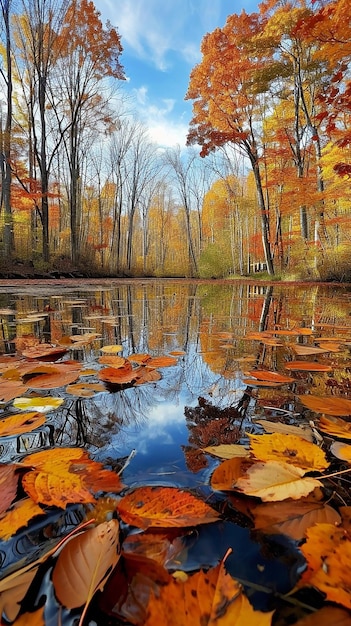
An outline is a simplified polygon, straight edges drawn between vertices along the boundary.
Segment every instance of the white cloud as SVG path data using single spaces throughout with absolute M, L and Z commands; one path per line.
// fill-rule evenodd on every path
M 151 102 L 148 95 L 148 88 L 144 85 L 139 88 L 133 90 L 136 105 L 136 114 L 148 129 L 149 136 L 152 141 L 163 147 L 170 147 L 178 145 L 183 146 L 185 145 L 188 128 L 188 124 L 181 119 L 178 120 L 173 113 L 175 103 L 175 99 L 167 98 L 161 99 L 159 103 Z

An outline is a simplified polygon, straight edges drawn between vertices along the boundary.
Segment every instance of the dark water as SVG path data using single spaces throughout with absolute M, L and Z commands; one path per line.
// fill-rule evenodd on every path
M 228 442 L 228 432 L 211 432 L 209 425 L 211 410 L 236 409 L 247 393 L 246 373 L 257 367 L 287 374 L 284 364 L 292 358 L 291 342 L 310 342 L 309 336 L 284 336 L 281 345 L 268 345 L 250 335 L 259 331 L 304 328 L 313 330 L 314 336 L 351 337 L 351 294 L 349 286 L 301 285 L 259 285 L 233 282 L 107 281 L 100 282 L 79 281 L 68 284 L 42 282 L 18 285 L 0 284 L 0 347 L 3 354 L 13 354 L 34 337 L 56 346 L 66 337 L 95 333 L 99 336 L 78 349 L 72 345 L 64 358 L 82 361 L 85 368 L 95 370 L 86 379 L 96 383 L 102 346 L 118 344 L 124 348 L 119 354 L 125 357 L 138 353 L 154 356 L 175 355 L 177 365 L 160 368 L 161 381 L 122 389 L 109 389 L 90 398 L 78 398 L 68 394 L 64 387 L 36 394 L 65 398 L 61 408 L 47 415 L 51 430 L 29 433 L 24 437 L 2 439 L 0 462 L 16 461 L 23 453 L 33 452 L 49 445 L 84 446 L 95 459 L 112 468 L 121 467 L 130 456 L 123 473 L 123 483 L 128 487 L 154 484 L 193 488 L 200 494 L 210 497 L 208 484 L 211 473 L 219 461 L 200 452 L 202 447 Z M 289 591 L 303 563 L 298 551 L 291 548 L 277 549 L 281 538 L 270 552 L 281 555 L 269 557 L 269 549 L 250 538 L 250 528 L 232 519 L 200 530 L 194 545 L 189 545 L 183 569 L 215 564 L 230 543 L 238 555 L 228 562 L 233 575 L 247 581 L 255 571 L 255 582 L 271 587 L 277 584 L 281 592 Z M 284 392 L 268 389 L 251 389 L 245 412 L 233 419 L 233 426 L 241 428 L 239 442 L 245 442 L 246 432 L 261 432 L 254 419 L 282 409 L 292 415 L 296 409 L 296 392 L 305 393 L 321 381 L 307 373 L 297 376 L 297 389 Z M 3 572 L 36 542 L 26 533 L 16 539 L 16 548 L 11 551 L 3 541 Z M 256 593 L 257 606 L 268 608 L 266 597 Z M 12 411 L 11 402 L 2 406 L 3 415 Z M 80 514 L 72 510 L 72 526 Z M 256 565 L 264 551 L 265 556 L 259 570 Z M 205 418 L 201 419 L 201 408 L 205 406 Z M 290 563 L 283 562 L 289 552 Z M 338 357 L 345 362 L 348 354 Z

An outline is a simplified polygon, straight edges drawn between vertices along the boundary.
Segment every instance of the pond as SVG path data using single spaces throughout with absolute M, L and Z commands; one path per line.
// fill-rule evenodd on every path
M 11 466 L 42 450 L 76 448 L 87 451 L 89 458 L 121 477 L 125 494 L 149 485 L 188 491 L 215 508 L 220 515 L 220 521 L 183 528 L 181 550 L 167 560 L 167 570 L 188 572 L 216 567 L 230 547 L 232 554 L 226 559 L 228 573 L 241 582 L 256 612 L 275 611 L 275 624 L 295 623 L 298 618 L 323 606 L 323 590 L 303 590 L 293 602 L 285 599 L 305 569 L 306 560 L 295 537 L 275 529 L 261 531 L 244 496 L 226 489 L 214 489 L 210 479 L 225 457 L 207 448 L 237 444 L 248 450 L 251 436 L 275 431 L 266 429 L 264 420 L 286 427 L 313 428 L 318 444 L 318 411 L 304 404 L 304 396 L 350 398 L 351 290 L 349 285 L 260 284 L 231 281 L 130 280 L 72 281 L 0 282 L 1 353 L 0 365 L 2 374 L 0 389 L 3 422 L 20 412 L 22 398 L 30 400 L 23 408 L 45 415 L 45 421 L 27 432 L 25 426 L 14 434 L 5 430 L 0 439 L 1 464 Z M 37 498 L 45 514 L 13 528 L 0 543 L 2 578 L 41 557 L 57 540 L 86 518 L 86 506 L 80 501 L 54 508 Z M 82 610 L 61 608 L 49 583 L 53 562 L 43 561 L 35 578 L 18 597 L 2 600 L 2 611 L 12 620 L 20 613 L 42 610 L 44 624 L 76 624 Z M 106 593 L 92 603 L 85 624 L 143 623 L 144 617 L 133 617 L 117 600 L 116 583 L 108 581 Z M 340 502 L 349 506 L 347 478 L 339 489 Z M 122 518 L 124 538 L 137 531 Z M 9 503 L 23 499 L 24 482 Z M 49 404 L 41 411 L 35 400 Z M 60 404 L 50 407 L 50 398 L 55 398 Z

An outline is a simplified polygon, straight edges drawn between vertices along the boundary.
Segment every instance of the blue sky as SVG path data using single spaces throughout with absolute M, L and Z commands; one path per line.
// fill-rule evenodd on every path
M 101 19 L 104 25 L 108 19 L 118 29 L 124 49 L 120 60 L 124 67 L 127 81 L 121 88 L 132 94 L 137 114 L 149 129 L 150 139 L 163 146 L 184 145 L 192 112 L 192 102 L 183 100 L 188 86 L 191 69 L 201 60 L 200 47 L 202 38 L 206 33 L 224 25 L 228 15 L 241 12 L 244 8 L 248 13 L 257 9 L 257 3 L 253 0 L 95 0 L 94 4 L 101 15 Z

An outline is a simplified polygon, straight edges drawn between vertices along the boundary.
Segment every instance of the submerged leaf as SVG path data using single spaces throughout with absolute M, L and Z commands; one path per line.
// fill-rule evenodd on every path
M 218 520 L 218 513 L 201 500 L 197 498 L 190 493 L 177 488 L 169 487 L 160 487 L 141 487 L 136 489 L 122 498 L 117 505 L 117 510 L 124 522 L 138 527 L 144 529 L 151 527 L 161 527 L 159 528 L 192 526 L 212 522 Z

